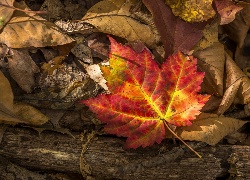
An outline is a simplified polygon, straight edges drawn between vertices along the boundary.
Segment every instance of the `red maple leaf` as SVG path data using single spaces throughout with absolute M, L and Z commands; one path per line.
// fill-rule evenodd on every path
M 209 95 L 202 95 L 197 93 L 200 89 L 200 84 L 203 82 L 204 72 L 198 72 L 196 67 L 197 59 L 191 56 L 188 57 L 180 52 L 170 57 L 164 62 L 160 68 L 153 59 L 151 54 L 148 50 L 144 49 L 141 53 L 137 53 L 130 48 L 117 43 L 114 39 L 110 38 L 111 43 L 110 62 L 110 67 L 104 71 L 104 75 L 108 81 L 107 85 L 111 90 L 111 94 L 102 94 L 94 98 L 83 101 L 97 116 L 102 122 L 106 123 L 104 130 L 105 132 L 119 136 L 128 137 L 125 145 L 129 148 L 136 148 L 140 146 L 145 147 L 154 144 L 155 142 L 159 143 L 165 138 L 165 122 L 178 126 L 189 126 L 198 114 L 200 114 L 200 110 L 209 99 Z

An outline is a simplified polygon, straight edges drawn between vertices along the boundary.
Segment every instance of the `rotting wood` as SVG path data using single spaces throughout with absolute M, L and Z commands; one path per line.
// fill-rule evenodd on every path
M 173 147 L 170 143 L 164 142 L 159 145 L 155 145 L 149 148 L 133 150 L 123 150 L 124 140 L 120 138 L 110 137 L 103 137 L 101 136 L 97 139 L 92 140 L 88 144 L 86 151 L 83 155 L 84 160 L 91 168 L 91 176 L 97 179 L 105 179 L 109 178 L 120 179 L 199 179 L 214 179 L 217 177 L 224 177 L 228 174 L 228 170 L 230 165 L 227 160 L 233 153 L 244 153 L 248 152 L 248 156 L 243 156 L 242 165 L 240 171 L 245 173 L 244 177 L 249 178 L 249 173 L 246 173 L 249 168 L 249 163 L 246 162 L 249 157 L 249 146 L 230 146 L 226 145 L 206 146 L 202 143 L 190 143 L 203 157 L 201 159 L 191 152 L 182 146 Z M 34 130 L 30 128 L 13 127 L 9 127 L 5 132 L 0 148 L 0 155 L 4 156 L 16 163 L 20 165 L 34 170 L 62 172 L 67 173 L 80 173 L 80 158 L 82 150 L 82 145 L 87 142 L 87 138 L 85 139 L 78 133 L 74 134 L 75 138 L 67 135 L 50 131 L 43 131 L 40 135 Z

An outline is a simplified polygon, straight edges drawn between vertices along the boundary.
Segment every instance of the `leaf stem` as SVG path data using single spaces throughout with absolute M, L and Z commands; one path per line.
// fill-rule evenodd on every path
M 165 120 L 164 123 L 168 130 L 178 139 L 186 146 L 200 158 L 202 158 L 202 156 L 191 147 L 177 135 L 169 126 L 166 122 Z

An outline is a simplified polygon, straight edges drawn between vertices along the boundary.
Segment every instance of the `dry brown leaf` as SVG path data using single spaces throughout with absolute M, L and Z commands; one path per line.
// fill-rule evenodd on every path
M 86 14 L 81 20 L 92 25 L 96 27 L 100 31 L 108 34 L 112 34 L 126 39 L 131 42 L 136 41 L 141 41 L 150 47 L 154 47 L 159 41 L 159 35 L 155 32 L 151 26 L 141 22 L 140 19 L 130 12 L 130 8 L 138 1 L 136 0 L 105 0 L 96 4 L 91 8 L 90 8 Z
M 15 11 L 13 8 L 9 8 L 12 7 L 13 5 L 15 0 L 2 0 L 1 2 L 2 4 L 10 6 L 10 7 L 8 7 L 0 5 L 0 29 L 2 29 L 4 25 L 8 23 L 8 22 L 11 18 L 13 14 L 14 10 Z
M 8 58 L 9 70 L 9 72 L 12 77 L 24 91 L 30 93 L 35 85 L 35 81 L 34 74 L 39 72 L 39 68 L 32 59 L 29 54 L 27 50 L 14 50 L 13 48 L 13 56 Z
M 22 123 L 23 121 L 18 118 L 13 112 L 13 99 L 14 99 L 12 91 L 10 84 L 8 80 L 0 70 L 0 122 L 10 123 L 14 124 L 18 123 Z
M 10 85 L 8 79 L 4 76 L 2 72 L 0 70 L 0 122 L 11 124 L 23 123 L 35 125 L 40 125 L 48 121 L 48 118 L 40 112 L 31 106 L 22 104 L 23 105 L 17 104 L 13 104 L 13 93 Z
M 237 13 L 235 18 L 234 21 L 228 24 L 223 26 L 223 28 L 225 31 L 229 36 L 232 39 L 237 43 L 240 48 L 242 47 L 250 26 L 250 17 L 249 13 L 250 9 L 250 3 L 239 1 L 238 5 L 243 7 L 243 9 L 238 13 Z
M 222 96 L 223 94 L 223 84 L 224 68 L 225 60 L 224 47 L 221 43 L 217 42 L 211 46 L 203 50 L 198 51 L 194 52 L 194 56 L 198 58 L 199 59 L 198 64 L 199 70 L 205 72 L 205 77 L 203 81 L 202 87 L 202 91 L 203 91 L 210 94 L 214 94 L 218 96 Z
M 227 53 L 226 55 L 226 85 L 225 90 L 222 101 L 218 110 L 218 114 L 222 114 L 229 108 L 232 103 L 248 104 L 250 101 L 250 81 L 248 77 L 241 70 L 235 63 Z
M 181 137 L 184 140 L 197 141 L 201 141 L 206 143 L 210 145 L 214 145 L 218 143 L 221 139 L 230 134 L 233 133 L 243 126 L 243 125 L 248 122 L 232 118 L 230 118 L 222 116 L 219 117 L 215 114 L 213 114 L 201 113 L 193 123 L 191 126 L 182 127 L 178 129 L 177 130 L 177 135 Z
M 215 22 L 208 26 L 203 30 L 203 37 L 197 44 L 194 49 L 194 56 L 198 58 L 199 60 L 198 62 L 198 66 L 201 71 L 205 72 L 205 77 L 202 84 L 202 91 L 210 94 L 214 94 L 218 96 L 222 96 L 223 94 L 223 84 L 225 57 L 224 51 L 224 47 L 218 40 L 218 26 L 217 22 Z
M 249 59 L 250 55 L 249 53 L 250 41 L 250 34 L 248 33 L 244 41 L 244 43 L 242 47 L 241 48 L 237 47 L 236 46 L 235 56 L 234 54 L 234 59 L 236 63 L 240 68 L 240 69 L 244 69 L 250 67 L 250 63 Z
M 232 22 L 235 18 L 235 16 L 237 12 L 243 9 L 242 7 L 238 6 L 234 3 L 233 4 L 232 0 L 214 0 L 217 11 L 220 15 L 220 25 L 228 24 L 228 23 Z
M 26 124 L 35 125 L 41 125 L 47 122 L 48 122 L 49 118 L 35 108 L 27 104 L 21 103 L 15 103 L 14 106 L 14 111 L 17 116 L 24 120 Z
M 211 46 L 215 43 L 218 42 L 218 25 L 217 21 L 215 21 L 209 24 L 202 30 L 203 36 L 197 44 L 195 45 L 194 50 L 195 51 L 202 50 L 207 48 Z
M 22 12 L 15 11 L 11 19 L 2 30 L 0 34 L 0 42 L 6 44 L 8 47 L 15 48 L 38 47 L 53 46 L 68 44 L 73 42 L 73 39 L 68 36 L 61 31 L 57 26 L 52 23 L 47 21 L 39 16 L 34 16 L 30 17 L 26 14 Z M 21 4 L 19 8 L 25 9 L 27 7 Z

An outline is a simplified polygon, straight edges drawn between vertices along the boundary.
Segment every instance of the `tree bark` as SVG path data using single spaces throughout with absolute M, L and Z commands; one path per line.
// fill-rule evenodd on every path
M 9 127 L 5 132 L 0 147 L 0 154 L 18 165 L 34 170 L 45 171 L 50 171 L 68 173 L 82 173 L 85 178 L 106 179 L 200 179 L 214 179 L 218 177 L 225 177 L 230 175 L 243 178 L 250 179 L 250 175 L 249 171 L 250 167 L 250 146 L 233 146 L 225 145 L 209 146 L 202 143 L 188 143 L 195 148 L 204 158 L 199 158 L 193 153 L 183 146 L 171 145 L 174 143 L 166 141 L 159 145 L 155 145 L 144 149 L 140 148 L 136 150 L 124 150 L 123 147 L 125 139 L 114 137 L 97 136 L 90 133 L 81 134 L 77 133 L 73 133 L 75 138 L 66 134 L 50 131 L 44 131 L 40 134 L 31 128 L 13 127 Z

